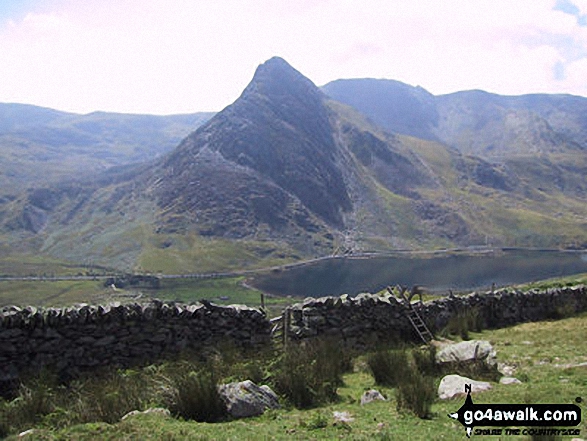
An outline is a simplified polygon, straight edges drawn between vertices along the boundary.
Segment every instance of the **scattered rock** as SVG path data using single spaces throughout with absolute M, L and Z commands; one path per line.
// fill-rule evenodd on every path
M 169 417 L 171 412 L 167 409 L 157 407 L 159 408 L 150 408 L 144 411 L 140 411 L 136 410 L 130 412 L 124 415 L 121 419 L 121 421 L 123 421 L 128 418 L 133 416 L 140 415 L 159 415 L 165 417 Z
M 249 380 L 241 382 L 235 382 L 220 386 L 219 391 L 222 398 L 226 405 L 229 415 L 235 418 L 244 418 L 261 415 L 268 409 L 276 409 L 280 408 L 277 395 L 267 386 L 259 386 Z
M 500 378 L 500 384 L 508 385 L 513 384 L 522 384 L 522 382 L 518 379 L 514 377 L 509 376 L 505 376 Z
M 374 389 L 372 389 L 363 393 L 362 397 L 361 398 L 361 405 L 364 405 L 372 402 L 378 400 L 386 401 L 386 398 L 378 391 Z
M 507 377 L 510 377 L 514 375 L 516 370 L 516 367 L 505 363 L 498 363 L 497 368 L 498 372 Z
M 554 367 L 565 369 L 569 369 L 581 367 L 586 367 L 587 369 L 587 362 L 581 362 L 583 363 L 579 363 L 561 364 L 555 364 Z
M 482 340 L 470 340 L 448 345 L 439 350 L 436 354 L 436 362 L 440 364 L 445 364 L 469 362 L 480 362 L 491 368 L 497 368 L 496 352 L 493 347 L 488 341 Z
M 465 395 L 465 385 L 467 384 L 471 385 L 471 392 L 473 393 L 480 392 L 491 389 L 492 385 L 488 382 L 472 380 L 473 379 L 452 374 L 453 375 L 448 375 L 442 378 L 438 390 L 438 395 L 440 399 L 448 399 L 460 395 Z
M 341 412 L 339 411 L 335 411 L 334 410 L 333 415 L 335 421 L 335 425 L 337 423 L 349 423 L 354 421 L 354 419 L 349 412 L 345 411 Z

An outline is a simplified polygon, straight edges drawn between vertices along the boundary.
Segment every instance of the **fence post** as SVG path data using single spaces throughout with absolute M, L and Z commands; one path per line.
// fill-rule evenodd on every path
M 286 347 L 288 343 L 289 338 L 290 318 L 290 309 L 291 308 L 287 307 L 284 311 L 283 322 L 283 335 L 284 347 Z

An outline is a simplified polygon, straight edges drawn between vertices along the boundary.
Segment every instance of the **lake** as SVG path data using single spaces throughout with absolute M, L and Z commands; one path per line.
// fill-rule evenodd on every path
M 457 291 L 489 289 L 494 282 L 498 286 L 530 282 L 555 277 L 583 273 L 587 273 L 587 252 L 544 251 L 528 250 L 500 250 L 489 252 L 476 253 L 454 252 L 424 255 L 412 254 L 400 254 L 391 256 L 330 258 L 286 269 L 277 270 L 255 277 L 251 284 L 264 291 L 276 295 L 302 297 L 315 297 L 346 294 L 353 295 L 363 292 L 377 292 L 389 285 L 401 284 L 407 286 L 420 285 L 433 292 L 441 294 L 452 290 Z

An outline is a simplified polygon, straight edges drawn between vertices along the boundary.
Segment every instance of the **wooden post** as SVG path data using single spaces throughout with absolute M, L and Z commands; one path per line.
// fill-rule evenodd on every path
M 288 343 L 289 338 L 290 318 L 290 310 L 288 306 L 284 311 L 283 322 L 283 335 L 284 347 L 286 347 Z
M 263 292 L 260 293 L 261 301 L 261 306 L 262 310 L 265 310 L 265 296 Z

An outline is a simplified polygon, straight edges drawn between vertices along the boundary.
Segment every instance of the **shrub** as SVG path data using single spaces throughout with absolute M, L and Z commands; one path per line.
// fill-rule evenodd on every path
M 393 350 L 382 350 L 372 353 L 367 356 L 367 364 L 377 384 L 390 387 L 396 387 L 410 371 L 410 367 L 407 353 L 405 349 L 397 349 Z
M 424 349 L 416 349 L 412 351 L 412 355 L 414 360 L 415 365 L 418 371 L 425 375 L 434 377 L 441 374 L 439 366 L 436 362 L 436 346 L 429 345 Z
M 319 412 L 314 414 L 310 420 L 306 425 L 307 430 L 315 430 L 322 429 L 328 427 L 329 421 L 328 417 L 323 413 Z
M 410 411 L 420 418 L 429 418 L 431 415 L 431 407 L 436 395 L 436 389 L 432 377 L 423 375 L 417 370 L 412 370 L 409 374 L 405 376 L 398 386 L 396 392 L 397 407 L 398 411 Z
M 134 410 L 140 410 L 148 406 L 155 399 L 152 384 L 144 373 L 132 370 L 107 370 L 98 374 L 74 381 L 69 387 L 68 408 L 69 412 L 61 411 L 62 417 L 73 421 L 64 421 L 65 424 L 97 422 L 101 421 L 109 423 L 114 423 L 127 413 Z M 58 414 L 52 418 L 58 420 Z M 53 423 L 60 425 L 57 420 Z
M 285 347 L 283 352 L 275 361 L 273 367 L 273 374 L 271 378 L 276 391 L 287 398 L 293 405 L 299 408 L 308 408 L 324 402 L 332 402 L 338 400 L 337 388 L 343 385 L 342 375 L 350 366 L 349 357 L 344 353 L 340 342 L 333 340 L 317 340 L 296 343 L 292 342 Z
M 26 383 L 21 385 L 15 398 L 9 401 L 2 400 L 0 404 L 0 438 L 12 432 L 27 429 L 41 421 L 44 416 L 52 412 L 56 407 L 56 397 L 58 386 L 56 377 L 47 372 L 43 372 L 38 376 L 30 380 Z
M 198 371 L 178 369 L 170 374 L 166 380 L 167 384 L 165 391 L 167 405 L 170 411 L 173 415 L 181 417 L 187 420 L 194 420 L 200 422 L 217 422 L 227 417 L 227 409 L 218 391 L 218 382 L 213 370 L 210 369 L 206 370 L 202 369 Z
M 471 308 L 469 309 L 459 311 L 451 317 L 447 325 L 442 334 L 447 335 L 455 335 L 459 336 L 464 340 L 470 340 L 469 332 L 480 332 L 483 328 L 483 323 L 482 318 L 477 308 Z

